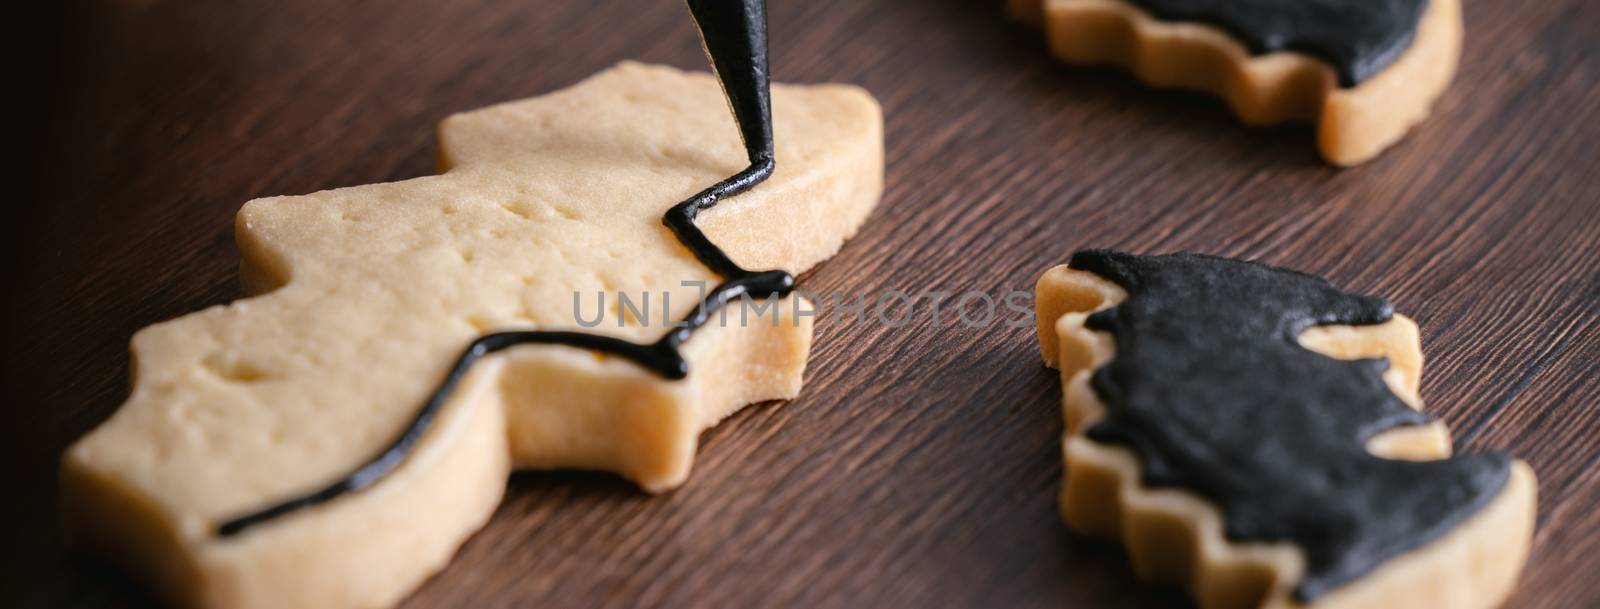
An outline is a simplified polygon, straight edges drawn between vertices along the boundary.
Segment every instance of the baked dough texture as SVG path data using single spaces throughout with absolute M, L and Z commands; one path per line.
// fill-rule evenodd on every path
M 66 451 L 62 482 L 69 529 L 74 542 L 134 570 L 177 605 L 199 608 L 389 607 L 445 565 L 458 546 L 492 514 L 512 469 L 576 468 L 613 471 L 656 493 L 685 482 L 700 432 L 747 403 L 797 396 L 811 338 L 811 318 L 796 314 L 793 296 L 763 310 L 734 303 L 684 345 L 690 377 L 670 382 L 622 359 L 562 346 L 519 346 L 478 362 L 404 464 L 372 487 L 221 537 L 218 524 L 322 487 L 366 463 L 399 434 L 469 342 L 490 330 L 570 329 L 651 343 L 719 281 L 660 222 L 667 208 L 745 167 L 746 154 L 717 82 L 707 75 L 625 62 L 566 90 L 449 117 L 440 127 L 442 175 L 250 201 L 238 212 L 236 230 L 248 298 L 144 328 L 131 341 L 136 366 L 130 398 L 113 417 Z M 701 214 L 696 224 L 743 267 L 801 272 L 835 253 L 875 206 L 883 185 L 881 110 L 868 93 L 850 86 L 777 86 L 773 94 L 777 169 L 768 181 Z M 606 293 L 604 320 L 596 327 L 580 327 L 597 314 L 598 292 Z M 647 310 L 617 307 L 619 291 L 637 305 L 648 292 Z
M 1302 53 L 1284 51 L 1253 56 L 1245 45 L 1221 29 L 1198 22 L 1161 22 L 1127 0 L 1011 0 L 1010 9 L 1017 19 L 1043 28 L 1053 55 L 1066 62 L 1080 64 L 1110 64 L 1125 67 L 1151 86 L 1200 90 L 1221 97 L 1242 121 L 1251 125 L 1269 125 L 1292 121 L 1315 123 L 1319 153 L 1330 165 L 1351 166 L 1370 160 L 1402 138 L 1406 132 L 1426 118 L 1433 103 L 1454 78 L 1462 42 L 1462 20 L 1459 0 L 1430 0 L 1410 48 L 1384 70 L 1353 87 L 1340 87 L 1335 71 L 1323 61 Z
M 1084 535 L 1123 542 L 1137 573 L 1147 580 L 1184 585 L 1202 609 L 1290 608 L 1341 609 L 1380 609 L 1423 607 L 1434 609 L 1486 609 L 1499 606 L 1511 592 L 1528 554 L 1534 525 L 1537 487 L 1533 470 L 1523 461 L 1514 461 L 1509 479 L 1499 494 L 1454 530 L 1306 603 L 1298 601 L 1292 593 L 1305 569 L 1301 550 L 1288 542 L 1234 542 L 1223 536 L 1222 516 L 1216 504 L 1185 490 L 1144 486 L 1138 456 L 1127 447 L 1093 441 L 1084 434 L 1106 411 L 1090 382 L 1092 372 L 1115 358 L 1115 343 L 1111 334 L 1086 328 L 1085 321 L 1096 311 L 1112 308 L 1128 297 L 1121 287 L 1097 275 L 1062 265 L 1047 271 L 1037 283 L 1036 304 L 1041 353 L 1047 365 L 1060 369 L 1063 390 L 1065 429 L 1063 444 L 1065 476 L 1060 499 L 1061 514 L 1070 528 Z M 1410 406 L 1421 408 L 1418 392 L 1422 362 L 1416 324 L 1397 314 L 1389 322 L 1368 326 L 1315 326 L 1298 337 L 1302 347 L 1340 359 L 1388 357 L 1391 365 L 1384 378 L 1392 391 Z M 1425 425 L 1396 428 L 1374 437 L 1367 447 L 1375 455 L 1391 459 L 1432 460 L 1450 456 L 1450 434 L 1441 421 Z

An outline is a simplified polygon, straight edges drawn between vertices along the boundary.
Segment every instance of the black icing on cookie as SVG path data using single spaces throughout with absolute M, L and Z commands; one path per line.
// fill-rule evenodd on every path
M 1162 20 L 1202 22 L 1220 27 L 1248 46 L 1252 53 L 1261 54 L 1282 51 L 1300 51 L 1320 58 L 1333 66 L 1343 87 L 1353 87 L 1392 64 L 1410 47 L 1428 0 L 1127 0 Z
M 1115 359 L 1093 372 L 1091 386 L 1107 408 L 1105 417 L 1086 430 L 1091 440 L 1128 446 L 1140 457 L 1145 485 L 1188 489 L 1220 505 L 1228 538 L 1235 541 L 1290 541 L 1304 551 L 1308 568 L 1293 593 L 1306 602 L 1448 532 L 1494 497 L 1509 478 L 1509 459 L 1499 454 L 1473 454 L 1426 462 L 1385 460 L 1366 452 L 1366 442 L 1384 430 L 1431 421 L 1395 396 L 1382 379 L 1388 360 L 1339 360 L 1307 350 L 1296 341 L 1301 332 L 1318 324 L 1379 324 L 1392 317 L 1392 306 L 1383 298 L 1346 294 L 1319 277 L 1260 264 L 1192 254 L 1141 256 L 1091 249 L 1074 254 L 1069 266 L 1098 274 L 1128 291 L 1127 301 L 1087 318 L 1086 327 L 1115 335 Z
M 343 478 L 314 491 L 230 520 L 217 527 L 219 536 L 233 536 L 262 523 L 365 489 L 393 472 L 407 458 L 473 366 L 485 356 L 520 345 L 561 345 L 611 354 L 630 361 L 662 377 L 675 380 L 687 377 L 690 367 L 678 349 L 720 309 L 742 297 L 783 298 L 795 289 L 794 276 L 783 270 L 750 271 L 737 265 L 693 223 L 699 213 L 715 206 L 721 199 L 743 193 L 770 177 L 776 165 L 771 114 L 765 0 L 687 0 L 688 8 L 700 31 L 704 47 L 732 111 L 747 152 L 750 166 L 665 211 L 662 222 L 698 260 L 723 278 L 684 319 L 679 321 L 655 343 L 641 344 L 607 336 L 570 331 L 520 331 L 485 334 L 472 341 L 452 365 L 450 371 L 398 437 L 384 451 Z

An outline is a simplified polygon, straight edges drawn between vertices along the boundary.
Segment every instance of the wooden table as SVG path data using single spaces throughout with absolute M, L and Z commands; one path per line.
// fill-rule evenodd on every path
M 848 81 L 870 88 L 887 110 L 887 193 L 864 229 L 839 255 L 802 279 L 808 289 L 827 292 L 1023 289 L 1077 247 L 1110 246 L 1143 252 L 1190 250 L 1254 258 L 1326 275 L 1347 288 L 1387 295 L 1421 323 L 1428 366 L 1422 393 L 1467 450 L 1505 450 L 1533 462 L 1541 478 L 1536 549 L 1510 607 L 1570 608 L 1600 605 L 1600 598 L 1600 224 L 1600 3 L 1585 0 L 1469 1 L 1463 70 L 1428 122 L 1376 162 L 1341 172 L 1318 162 L 1308 128 L 1245 129 L 1209 97 L 1148 90 L 1120 73 L 1058 67 L 1035 33 L 1008 22 L 996 2 L 773 0 L 773 71 L 780 81 Z M 6 591 L 23 590 L 29 607 L 148 607 L 154 601 L 119 573 L 62 549 L 54 477 L 61 448 L 111 414 L 127 393 L 127 339 L 137 328 L 237 297 L 232 215 L 244 200 L 425 175 L 434 164 L 434 124 L 450 113 L 551 91 L 626 58 L 701 68 L 698 44 L 679 1 L 282 2 L 125 0 L 52 4 L 30 26 L 48 41 L 24 56 L 23 137 L 25 196 L 11 198 L 4 372 L 8 495 Z M 1119 549 L 1071 537 L 1055 515 L 1060 428 L 1058 379 L 1039 362 L 1032 330 L 933 323 L 925 311 L 902 328 L 820 321 L 804 393 L 794 402 L 752 406 L 706 434 L 692 480 L 678 491 L 652 497 L 609 475 L 520 473 L 492 521 L 404 607 L 1185 607 L 1182 593 L 1137 582 Z

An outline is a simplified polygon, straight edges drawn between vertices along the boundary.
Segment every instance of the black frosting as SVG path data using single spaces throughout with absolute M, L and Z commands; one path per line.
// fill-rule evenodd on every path
M 526 331 L 493 333 L 476 338 L 453 364 L 449 372 L 401 434 L 383 452 L 348 475 L 316 491 L 228 520 L 217 529 L 219 536 L 234 536 L 258 524 L 367 488 L 394 471 L 405 460 L 438 415 L 473 364 L 485 356 L 514 346 L 534 344 L 563 345 L 608 353 L 633 362 L 665 378 L 684 379 L 690 370 L 679 349 L 717 310 L 745 295 L 757 298 L 779 298 L 790 294 L 796 285 L 793 276 L 784 270 L 750 271 L 738 266 L 693 223 L 698 213 L 714 206 L 723 198 L 740 194 L 768 178 L 774 169 L 774 146 L 770 107 L 765 0 L 688 0 L 688 7 L 697 24 L 708 55 L 734 115 L 749 158 L 750 166 L 667 210 L 662 222 L 701 263 L 723 278 L 686 317 L 655 343 L 640 344 L 612 337 L 569 331 Z
M 1500 454 L 1469 454 L 1431 462 L 1385 460 L 1366 452 L 1366 441 L 1387 429 L 1431 421 L 1395 396 L 1382 379 L 1387 359 L 1339 360 L 1304 349 L 1296 340 L 1303 329 L 1322 324 L 1376 324 L 1390 319 L 1393 307 L 1383 298 L 1346 294 L 1319 277 L 1260 264 L 1192 254 L 1142 256 L 1092 249 L 1074 254 L 1069 266 L 1098 274 L 1128 290 L 1126 302 L 1088 317 L 1087 327 L 1113 333 L 1117 345 L 1113 361 L 1092 373 L 1092 388 L 1107 407 L 1106 416 L 1086 430 L 1089 439 L 1128 446 L 1140 457 L 1145 485 L 1189 489 L 1221 506 L 1227 538 L 1237 541 L 1290 541 L 1304 551 L 1308 569 L 1295 589 L 1296 598 L 1306 602 L 1448 532 L 1495 496 L 1509 477 L 1509 459 Z
M 1220 27 L 1247 45 L 1253 53 L 1260 54 L 1289 50 L 1303 52 L 1320 58 L 1332 65 L 1344 87 L 1355 86 L 1390 65 L 1410 47 L 1428 0 L 1128 0 L 1161 20 L 1202 22 Z

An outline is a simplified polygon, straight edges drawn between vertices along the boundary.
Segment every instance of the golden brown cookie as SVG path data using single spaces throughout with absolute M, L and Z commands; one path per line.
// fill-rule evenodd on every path
M 63 461 L 63 504 L 75 543 L 119 562 L 181 606 L 238 609 L 277 607 L 363 608 L 389 606 L 446 564 L 459 545 L 491 516 L 513 469 L 579 468 L 615 471 L 650 492 L 675 488 L 687 478 L 700 432 L 746 404 L 797 395 L 811 340 L 811 319 L 793 315 L 799 295 L 731 302 L 730 323 L 708 323 L 677 351 L 693 372 L 675 379 L 623 357 L 579 344 L 519 344 L 460 368 L 462 354 L 500 337 L 576 335 L 656 353 L 719 277 L 662 224 L 663 213 L 749 162 L 718 82 L 708 75 L 625 62 L 562 91 L 449 117 L 440 131 L 443 174 L 250 202 L 239 211 L 236 226 L 247 286 L 257 295 L 144 328 L 131 341 L 136 362 L 131 397 L 112 418 L 70 447 Z M 701 213 L 696 225 L 732 259 L 754 268 L 800 272 L 834 254 L 878 202 L 882 178 L 881 113 L 871 96 L 855 87 L 778 85 L 771 96 L 777 170 L 762 185 Z M 640 310 L 625 310 L 612 298 L 653 294 Z M 761 321 L 738 323 L 748 308 Z
M 1063 61 L 1082 64 L 1113 64 L 1125 67 L 1151 86 L 1201 90 L 1222 97 L 1245 124 L 1266 125 L 1291 121 L 1316 123 L 1320 155 L 1333 165 L 1350 166 L 1369 160 L 1396 142 L 1427 115 L 1432 104 L 1453 79 L 1463 35 L 1459 0 L 1303 0 L 1010 0 L 1013 16 L 1044 29 L 1052 52 Z

